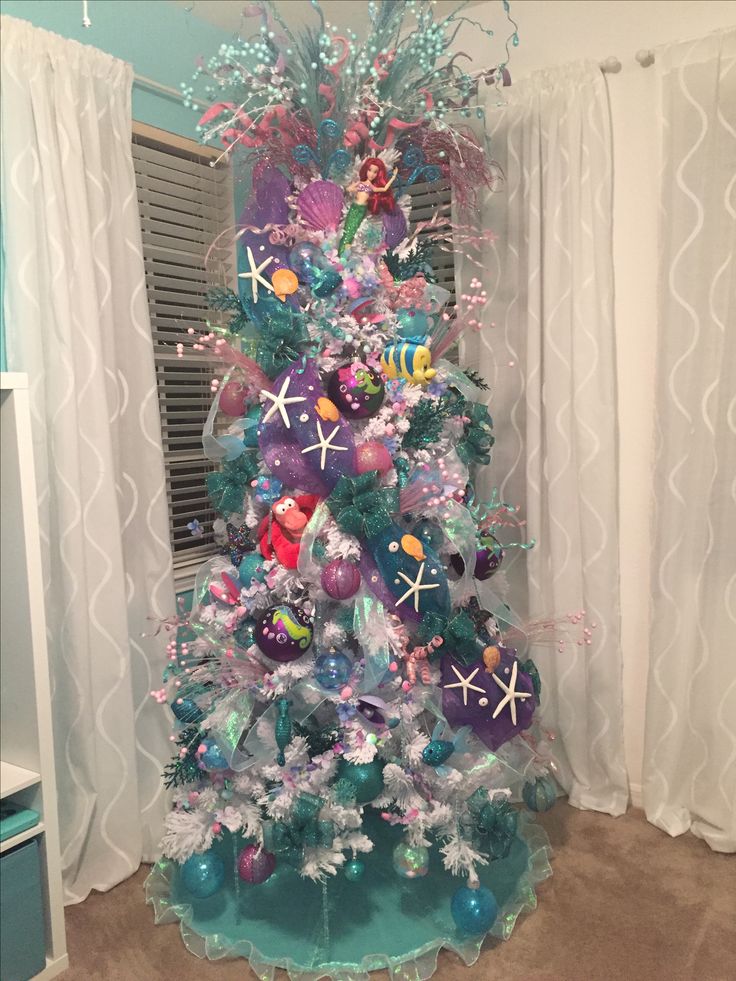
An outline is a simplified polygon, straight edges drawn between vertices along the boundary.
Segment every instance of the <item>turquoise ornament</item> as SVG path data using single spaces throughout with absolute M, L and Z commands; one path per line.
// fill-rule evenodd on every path
M 314 674 L 315 680 L 324 688 L 328 690 L 336 690 L 344 686 L 350 678 L 352 671 L 352 661 L 343 653 L 336 651 L 331 651 L 320 655 L 315 659 Z
M 452 739 L 445 739 L 441 737 L 445 728 L 444 722 L 438 722 L 433 731 L 431 741 L 422 751 L 422 760 L 426 765 L 439 768 L 456 752 L 461 753 L 468 752 L 467 737 L 471 731 L 471 726 L 465 726 L 460 728 Z
M 527 807 L 533 812 L 545 812 L 551 809 L 555 804 L 557 795 L 557 788 L 553 779 L 548 776 L 542 776 L 533 781 L 526 782 L 522 790 L 522 797 Z
M 456 891 L 451 901 L 451 911 L 454 922 L 461 933 L 472 936 L 486 933 L 493 925 L 499 912 L 496 900 L 492 892 L 485 887 L 480 886 L 474 890 L 468 887 L 462 887 Z
M 346 863 L 344 870 L 345 878 L 350 882 L 357 882 L 363 877 L 365 870 L 365 864 L 363 861 L 356 859 L 352 859 Z
M 385 763 L 381 760 L 375 759 L 369 763 L 361 764 L 351 764 L 342 757 L 337 770 L 337 779 L 346 781 L 351 784 L 355 791 L 356 802 L 361 805 L 369 803 L 381 794 L 384 788 L 383 770 Z
M 200 761 L 204 769 L 208 771 L 228 769 L 228 762 L 213 738 L 206 738 L 201 745 L 205 747 L 204 751 L 200 755 Z
M 182 882 L 189 893 L 197 899 L 206 899 L 213 895 L 220 889 L 224 882 L 225 874 L 224 864 L 219 856 L 210 850 L 202 854 L 194 854 L 182 864 L 181 871 Z
M 172 712 L 178 720 L 186 724 L 198 724 L 204 717 L 196 702 L 189 698 L 176 698 L 171 705 Z
M 244 588 L 248 589 L 252 587 L 254 583 L 261 584 L 265 582 L 264 558 L 259 552 L 247 552 L 242 558 L 238 570 L 238 575 L 240 582 Z
M 293 733 L 292 723 L 289 714 L 290 702 L 285 698 L 280 698 L 277 702 L 277 717 L 275 725 L 275 738 L 278 749 L 277 760 L 278 765 L 283 767 L 285 764 L 285 758 L 284 751 L 286 747 L 291 741 Z
M 424 877 L 429 869 L 429 850 L 423 846 L 415 846 L 402 842 L 393 849 L 393 865 L 397 874 L 403 878 L 411 879 Z

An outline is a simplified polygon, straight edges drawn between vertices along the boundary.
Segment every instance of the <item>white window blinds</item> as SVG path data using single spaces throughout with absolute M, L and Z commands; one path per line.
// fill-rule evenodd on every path
M 158 383 L 174 571 L 178 590 L 189 588 L 200 562 L 216 551 L 212 534 L 213 511 L 206 490 L 206 475 L 215 467 L 203 457 L 201 438 L 203 425 L 211 403 L 210 381 L 214 373 L 212 363 L 186 345 L 183 358 L 177 357 L 176 344 L 185 338 L 188 327 L 203 332 L 209 320 L 219 319 L 207 309 L 206 294 L 213 281 L 204 268 L 205 254 L 217 234 L 234 223 L 231 174 L 227 164 L 211 166 L 212 152 L 192 142 L 138 125 L 132 143 L 142 227 L 144 259 Z M 234 263 L 218 266 L 218 277 L 234 278 Z M 196 538 L 188 526 L 196 518 L 201 524 L 205 535 Z

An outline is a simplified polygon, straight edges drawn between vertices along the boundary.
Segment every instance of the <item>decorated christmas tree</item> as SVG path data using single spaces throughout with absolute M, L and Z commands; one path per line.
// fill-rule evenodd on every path
M 482 269 L 456 299 L 436 282 L 432 266 L 438 253 L 478 256 L 488 231 L 472 227 L 479 194 L 499 183 L 498 171 L 470 125 L 480 76 L 464 73 L 451 46 L 465 19 L 459 12 L 436 22 L 431 2 L 368 3 L 373 29 L 361 42 L 330 29 L 314 3 L 315 27 L 293 35 L 272 6 L 259 7 L 255 38 L 228 45 L 199 69 L 185 99 L 211 105 L 199 121 L 204 140 L 219 140 L 250 186 L 237 228 L 212 245 L 210 269 L 236 240 L 241 259 L 240 293 L 224 281 L 208 298 L 221 322 L 185 341 L 222 365 L 203 439 L 204 453 L 220 466 L 208 480 L 222 554 L 208 560 L 197 576 L 191 615 L 174 623 L 163 689 L 153 694 L 174 711 L 176 753 L 164 776 L 174 795 L 159 862 L 147 885 L 159 919 L 179 918 L 187 944 L 200 956 L 246 956 L 260 978 L 283 966 L 296 978 L 359 978 L 383 966 L 403 978 L 428 978 L 444 945 L 472 962 L 486 934 L 508 938 L 520 911 L 534 905 L 534 884 L 549 874 L 547 840 L 529 812 L 547 809 L 555 799 L 544 735 L 536 720 L 541 684 L 518 619 L 490 586 L 505 554 L 504 532 L 514 521 L 514 507 L 476 494 L 475 474 L 490 462 L 493 439 L 486 383 L 455 360 L 459 339 L 491 321 Z M 454 215 L 411 220 L 411 190 L 418 183 L 451 187 Z M 505 62 L 481 77 L 500 88 L 508 79 Z

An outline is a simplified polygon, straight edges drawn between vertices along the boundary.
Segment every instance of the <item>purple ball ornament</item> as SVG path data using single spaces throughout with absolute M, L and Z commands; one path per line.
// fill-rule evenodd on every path
M 384 381 L 379 373 L 362 362 L 356 361 L 339 367 L 331 376 L 326 387 L 329 397 L 347 418 L 363 419 L 375 415 L 380 409 L 383 403 L 385 391 Z
M 313 618 L 300 608 L 291 604 L 281 604 L 269 608 L 258 620 L 255 632 L 255 642 L 265 656 L 279 662 L 287 662 L 295 660 L 302 656 L 311 645 L 313 637 Z
M 275 870 L 277 864 L 275 855 L 256 845 L 247 845 L 240 853 L 238 859 L 238 874 L 241 879 L 251 884 L 260 884 L 268 880 Z
M 487 546 L 478 548 L 476 552 L 476 559 L 474 571 L 474 577 L 480 581 L 484 581 L 491 577 L 499 568 L 504 558 L 504 548 L 494 537 L 493 542 Z M 462 557 L 456 553 L 450 559 L 453 568 L 459 575 L 463 575 L 464 565 Z
M 340 559 L 334 559 L 328 563 L 322 571 L 321 578 L 321 584 L 327 595 L 336 600 L 345 600 L 351 598 L 358 591 L 361 581 L 361 574 L 357 566 L 348 560 Z

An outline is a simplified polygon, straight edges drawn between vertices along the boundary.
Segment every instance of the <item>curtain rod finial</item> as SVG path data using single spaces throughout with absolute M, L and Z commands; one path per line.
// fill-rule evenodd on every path
M 655 58 L 654 53 L 651 49 L 642 49 L 636 52 L 635 57 L 636 61 L 640 64 L 640 66 L 645 68 L 651 66 L 654 62 Z
M 604 73 L 617 73 L 621 71 L 622 65 L 620 60 L 616 56 L 611 56 L 601 61 L 599 66 Z

